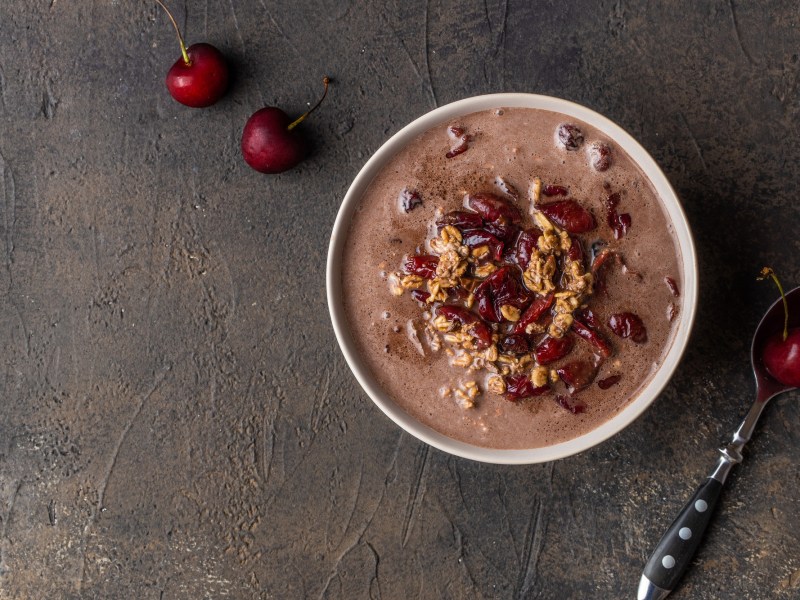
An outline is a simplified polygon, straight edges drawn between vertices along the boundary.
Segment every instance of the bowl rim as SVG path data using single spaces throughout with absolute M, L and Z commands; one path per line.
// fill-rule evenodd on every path
M 434 109 L 420 116 L 394 134 L 375 151 L 355 177 L 342 201 L 331 233 L 326 270 L 327 303 L 337 342 L 349 366 L 362 388 L 382 412 L 407 432 L 424 442 L 442 451 L 471 460 L 495 464 L 532 464 L 564 458 L 592 448 L 624 429 L 645 412 L 663 390 L 674 373 L 687 346 L 696 315 L 698 291 L 698 265 L 694 240 L 685 214 L 675 191 L 654 159 L 628 132 L 608 118 L 582 105 L 556 97 L 527 93 L 499 93 L 469 97 Z M 624 150 L 641 169 L 654 188 L 671 221 L 678 244 L 683 272 L 683 283 L 680 298 L 680 320 L 669 349 L 657 371 L 636 397 L 614 416 L 596 428 L 567 441 L 545 447 L 525 449 L 501 449 L 478 446 L 450 438 L 415 419 L 394 402 L 378 383 L 362 360 L 349 330 L 342 300 L 341 266 L 343 253 L 352 216 L 364 192 L 382 167 L 405 145 L 430 128 L 464 115 L 494 108 L 535 108 L 561 113 L 581 120 L 601 131 Z

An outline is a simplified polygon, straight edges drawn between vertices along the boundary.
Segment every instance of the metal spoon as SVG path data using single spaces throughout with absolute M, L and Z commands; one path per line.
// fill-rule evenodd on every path
M 756 383 L 756 400 L 734 435 L 731 443 L 719 449 L 721 456 L 713 472 L 684 507 L 662 538 L 644 568 L 638 590 L 637 600 L 661 600 L 670 594 L 677 585 L 699 546 L 725 482 L 733 466 L 743 461 L 742 449 L 752 436 L 757 422 L 769 400 L 782 393 L 796 388 L 779 383 L 768 374 L 761 359 L 761 352 L 768 337 L 782 330 L 784 323 L 784 307 L 780 298 L 768 310 L 757 327 L 751 346 L 751 361 Z M 789 310 L 789 327 L 800 326 L 800 286 L 786 294 Z

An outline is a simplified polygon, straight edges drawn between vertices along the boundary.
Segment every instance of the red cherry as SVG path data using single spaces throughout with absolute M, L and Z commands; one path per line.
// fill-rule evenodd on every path
M 762 355 L 764 364 L 769 374 L 785 386 L 800 387 L 800 327 L 789 330 L 787 338 L 783 339 L 783 332 L 779 332 L 770 337 L 765 344 Z
M 241 141 L 241 148 L 244 159 L 252 168 L 260 172 L 270 174 L 280 173 L 292 168 L 301 162 L 307 154 L 307 143 L 294 128 L 321 104 L 327 94 L 329 78 L 325 77 L 323 81 L 325 87 L 322 98 L 310 109 L 293 122 L 284 111 L 276 107 L 266 107 L 254 113 L 248 120 L 244 128 Z
M 209 44 L 200 43 L 191 45 L 187 50 L 188 63 L 181 57 L 173 65 L 167 74 L 166 81 L 167 88 L 174 99 L 184 105 L 196 108 L 206 107 L 214 104 L 224 95 L 228 87 L 229 77 L 228 67 L 222 54 L 217 48 Z
M 229 80 L 229 68 L 222 54 L 216 47 L 204 43 L 194 44 L 187 49 L 175 19 L 161 0 L 155 0 L 164 10 L 175 29 L 178 38 L 182 56 L 171 67 L 166 78 L 166 85 L 172 97 L 177 101 L 187 106 L 198 108 L 207 107 L 217 102 L 227 91 Z

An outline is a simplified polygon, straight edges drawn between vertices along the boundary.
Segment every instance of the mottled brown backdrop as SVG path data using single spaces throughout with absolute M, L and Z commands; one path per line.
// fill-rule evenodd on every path
M 0 567 L 0 599 L 430 598 L 632 599 L 643 563 L 660 534 L 715 460 L 715 447 L 730 435 L 753 395 L 748 338 L 775 291 L 753 279 L 763 263 L 774 265 L 789 286 L 800 284 L 798 227 L 800 16 L 796 2 L 689 1 L 378 1 L 171 0 L 188 42 L 209 41 L 224 50 L 237 70 L 231 94 L 209 110 L 186 109 L 169 98 L 162 79 L 179 52 L 170 24 L 152 1 L 4 0 L 0 5 Z M 362 393 L 336 346 L 325 303 L 324 271 L 329 233 L 346 187 L 370 154 L 394 131 L 431 108 L 467 96 L 503 90 L 559 95 L 607 114 L 643 142 L 679 192 L 696 235 L 702 273 L 697 326 L 679 373 L 648 413 L 623 433 L 583 455 L 544 465 L 513 467 L 483 465 L 447 456 L 402 433 Z M 797 598 L 800 594 L 800 396 L 791 393 L 774 403 L 725 495 L 716 523 L 676 599 Z M 302 128 L 314 142 L 314 155 L 299 168 L 278 177 L 250 171 L 239 156 L 239 136 L 249 114 L 268 103 L 296 114 L 318 95 L 323 73 L 335 78 L 327 104 Z

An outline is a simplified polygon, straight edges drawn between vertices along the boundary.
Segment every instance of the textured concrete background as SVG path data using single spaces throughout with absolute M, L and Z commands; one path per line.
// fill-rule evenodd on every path
M 0 598 L 126 599 L 273 598 L 632 598 L 644 561 L 663 530 L 715 460 L 714 448 L 730 435 L 753 395 L 747 347 L 754 327 L 775 292 L 753 278 L 763 263 L 775 266 L 788 286 L 800 285 L 798 226 L 800 29 L 797 3 L 694 0 L 682 2 L 454 2 L 281 2 L 245 0 L 171 2 L 190 42 L 208 41 L 221 47 L 237 67 L 234 88 L 222 102 L 206 111 L 183 108 L 168 96 L 162 79 L 179 52 L 167 19 L 148 1 L 4 0 L 0 5 L 0 522 Z M 653 154 L 681 195 L 697 238 L 701 269 L 701 301 L 695 334 L 677 376 L 650 411 L 626 431 L 592 451 L 551 464 L 523 467 L 487 466 L 447 456 L 400 432 L 362 393 L 337 349 L 325 303 L 324 269 L 329 231 L 347 186 L 372 151 L 401 126 L 435 106 L 477 93 L 527 91 L 562 96 L 603 112 L 629 130 Z M 800 597 L 800 397 L 795 392 L 775 401 L 726 493 L 709 537 L 675 599 Z M 249 114 L 268 103 L 296 114 L 318 95 L 323 73 L 336 79 L 327 103 L 302 129 L 315 143 L 314 157 L 284 176 L 260 176 L 241 161 L 238 138 Z

